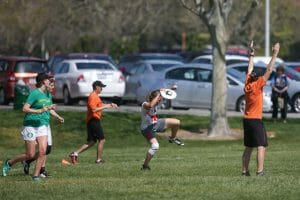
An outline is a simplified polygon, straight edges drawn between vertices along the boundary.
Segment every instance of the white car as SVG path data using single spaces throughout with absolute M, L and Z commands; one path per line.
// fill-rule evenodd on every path
M 249 58 L 245 56 L 235 55 L 225 55 L 226 65 L 237 63 L 246 62 L 250 61 L 249 60 Z M 211 55 L 201 55 L 203 56 L 199 56 L 195 58 L 190 62 L 193 63 L 197 63 L 208 64 L 212 64 L 212 60 L 213 56 Z
M 55 66 L 54 74 L 56 90 L 53 98 L 57 100 L 63 100 L 64 104 L 68 105 L 74 103 L 74 101 L 82 99 L 86 99 L 92 91 L 92 83 L 97 80 L 99 80 L 105 84 L 106 86 L 100 94 L 101 98 L 109 98 L 115 100 L 121 100 L 124 94 L 125 90 L 125 81 L 123 76 L 121 72 L 111 63 L 107 61 L 103 60 L 76 59 L 72 60 L 70 59 L 62 61 L 56 68 Z

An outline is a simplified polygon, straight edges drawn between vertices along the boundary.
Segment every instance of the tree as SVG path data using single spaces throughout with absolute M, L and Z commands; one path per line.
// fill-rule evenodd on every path
M 210 34 L 212 47 L 213 47 L 213 69 L 212 102 L 212 107 L 208 135 L 212 137 L 227 136 L 231 134 L 231 131 L 228 124 L 226 111 L 227 91 L 227 84 L 225 58 L 226 47 L 227 47 L 231 34 L 229 25 L 229 15 L 233 5 L 233 0 L 211 0 L 207 1 L 201 0 L 193 0 L 192 2 L 188 0 L 179 0 L 183 7 L 187 8 L 190 11 L 199 17 L 203 21 L 207 28 Z M 249 10 L 244 17 L 240 20 L 240 24 L 236 26 L 241 30 L 237 31 L 241 31 L 245 25 L 250 19 L 253 15 L 256 8 L 258 4 L 258 0 L 252 0 L 251 6 Z

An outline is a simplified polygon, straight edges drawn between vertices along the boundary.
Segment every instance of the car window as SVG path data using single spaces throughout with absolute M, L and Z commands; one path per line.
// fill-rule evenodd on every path
M 211 82 L 212 80 L 212 72 L 211 70 L 203 69 L 198 69 L 197 72 L 197 79 L 201 82 Z
M 59 74 L 61 71 L 61 69 L 63 65 L 63 63 L 60 63 L 56 66 L 55 67 L 53 70 L 54 74 Z
M 4 60 L 0 60 L 0 72 L 7 71 L 8 69 L 8 62 Z
M 231 85 L 238 85 L 238 83 L 230 78 L 227 78 L 227 80 L 230 86 Z
M 63 63 L 61 68 L 60 69 L 59 73 L 68 73 L 69 71 L 70 66 L 69 63 Z
M 142 64 L 138 66 L 136 72 L 136 74 L 143 74 L 146 70 L 146 66 Z
M 211 62 L 211 59 L 207 58 L 199 58 L 201 59 L 196 59 L 193 61 L 191 62 L 196 63 L 210 64 L 211 64 L 212 60 Z
M 236 59 L 229 59 L 231 60 L 226 60 L 226 65 L 234 64 L 239 63 L 245 63 L 246 62 L 247 64 L 248 61 Z
M 168 64 L 151 64 L 153 70 L 156 71 L 161 71 L 165 69 L 169 68 L 175 65 L 174 63 L 170 63 Z
M 175 69 L 170 71 L 166 74 L 166 79 L 172 79 L 183 80 L 187 80 L 196 81 L 197 79 L 196 73 L 194 68 L 177 68 L 179 69 Z
M 85 63 L 76 63 L 76 68 L 79 70 L 90 70 L 94 69 L 107 70 L 114 70 L 114 69 L 110 64 L 106 63 L 96 63 L 89 62 Z
M 46 64 L 47 63 L 35 61 L 21 61 L 16 64 L 15 72 L 31 72 L 38 73 L 47 72 L 48 70 L 48 68 Z

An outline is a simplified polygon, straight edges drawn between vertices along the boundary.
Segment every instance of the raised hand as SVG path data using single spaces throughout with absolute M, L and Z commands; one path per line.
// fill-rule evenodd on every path
M 272 50 L 273 54 L 277 55 L 279 53 L 280 47 L 280 43 L 277 42 L 272 48 Z

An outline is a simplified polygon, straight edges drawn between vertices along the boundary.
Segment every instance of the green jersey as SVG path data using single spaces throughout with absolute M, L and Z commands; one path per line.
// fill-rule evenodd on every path
M 51 94 L 47 92 L 45 93 L 41 91 L 38 89 L 34 89 L 29 95 L 26 101 L 26 103 L 30 105 L 30 108 L 35 109 L 41 109 L 45 106 L 53 105 L 52 104 L 52 98 Z M 23 125 L 23 126 L 38 127 L 45 125 L 49 125 L 50 116 L 50 112 L 48 111 L 43 112 L 38 114 L 36 113 L 26 113 L 24 118 Z

